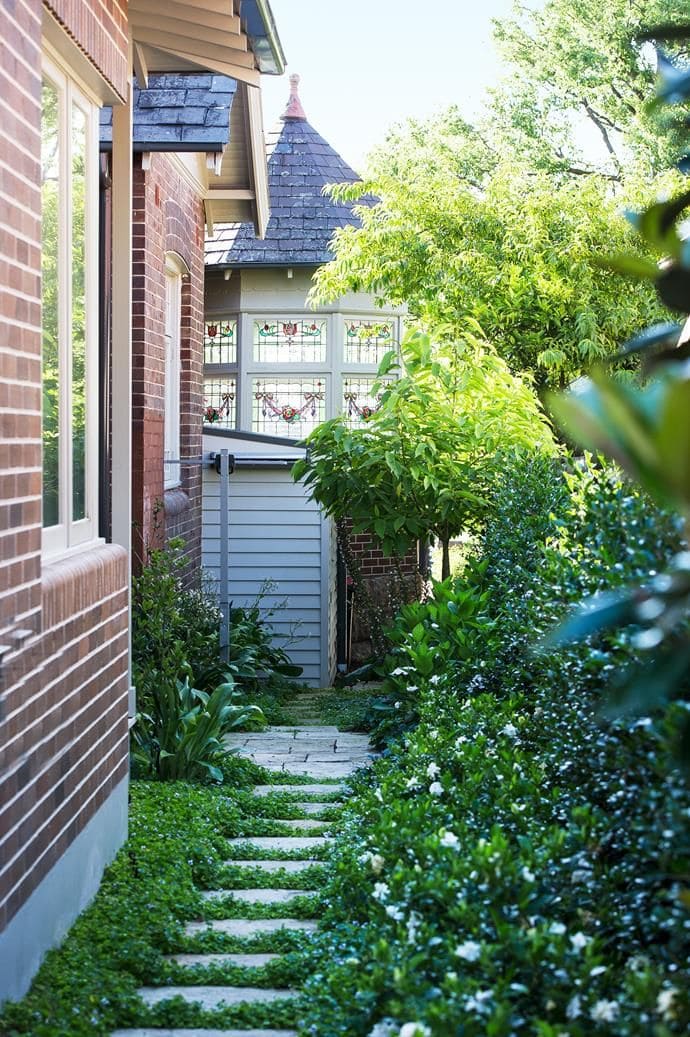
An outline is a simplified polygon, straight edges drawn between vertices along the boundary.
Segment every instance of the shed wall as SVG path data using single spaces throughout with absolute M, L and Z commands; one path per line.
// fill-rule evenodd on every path
M 335 667 L 335 638 L 332 603 L 335 593 L 331 522 L 323 518 L 316 504 L 309 500 L 302 485 L 294 483 L 289 470 L 260 470 L 240 468 L 230 475 L 228 525 L 229 549 L 229 590 L 233 605 L 252 604 L 261 594 L 261 607 L 275 633 L 276 644 L 286 648 L 291 659 L 303 668 L 302 679 L 315 687 L 331 684 Z M 203 477 L 202 561 L 204 568 L 216 583 L 220 576 L 220 476 L 208 466 Z M 218 451 L 224 443 L 217 440 L 211 446 Z

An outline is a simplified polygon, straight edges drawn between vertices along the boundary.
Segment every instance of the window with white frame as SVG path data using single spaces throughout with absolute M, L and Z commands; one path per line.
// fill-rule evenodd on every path
M 96 539 L 97 532 L 98 432 L 97 418 L 98 326 L 98 106 L 53 54 L 45 56 L 43 69 L 41 130 L 42 134 L 42 331 L 43 544 L 46 555 L 56 555 Z
M 165 374 L 164 413 L 164 487 L 168 489 L 179 485 L 181 480 L 180 451 L 180 384 L 181 354 L 180 347 L 181 325 L 182 281 L 187 269 L 181 258 L 172 253 L 167 253 L 165 263 Z

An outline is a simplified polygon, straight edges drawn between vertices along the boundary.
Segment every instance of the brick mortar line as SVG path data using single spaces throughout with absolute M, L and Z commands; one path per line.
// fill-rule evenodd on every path
M 88 660 L 95 658 L 103 649 L 105 645 L 113 644 L 125 631 L 121 630 L 116 634 L 109 638 L 86 656 L 82 657 L 69 670 L 65 671 L 14 710 L 6 715 L 4 722 L 17 717 L 31 704 L 42 697 L 51 689 L 62 682 L 67 674 L 72 674 Z M 27 727 L 22 728 L 4 747 L 6 753 L 16 740 L 24 736 L 49 715 L 65 708 L 66 704 L 87 684 L 110 666 L 119 660 L 128 657 L 129 651 L 128 647 L 103 665 L 99 667 L 77 686 L 66 698 L 62 699 L 52 708 L 48 714 L 44 714 Z M 32 747 L 32 752 L 80 715 L 81 711 L 69 718 L 66 723 L 55 729 L 45 738 Z M 30 676 L 39 674 L 46 667 L 46 663 L 52 661 L 59 653 L 55 653 L 24 677 L 22 683 L 27 683 Z M 82 634 L 63 646 L 59 654 L 63 653 L 69 646 L 80 643 L 84 638 Z M 122 609 L 103 623 L 109 622 L 113 618 L 128 614 L 128 609 Z M 16 767 L 3 772 L 3 779 L 15 772 Z M 99 627 L 93 627 L 87 632 L 90 634 L 96 631 Z
M 114 762 L 107 775 L 83 804 L 79 810 L 57 834 L 51 842 L 33 862 L 32 871 L 36 869 L 44 857 L 48 854 L 52 847 L 69 827 L 77 822 L 80 817 L 117 770 L 122 762 L 128 759 L 129 751 Z M 28 875 L 23 875 L 21 879 L 9 890 L 7 895 L 0 905 L 4 905 L 21 885 Z M 78 791 L 93 772 L 90 772 L 84 780 L 74 791 Z M 117 750 L 114 746 L 111 755 Z M 62 802 L 69 802 L 70 797 Z M 28 848 L 23 846 L 22 852 Z M 41 830 L 46 826 L 42 825 Z M 46 823 L 50 822 L 49 818 Z

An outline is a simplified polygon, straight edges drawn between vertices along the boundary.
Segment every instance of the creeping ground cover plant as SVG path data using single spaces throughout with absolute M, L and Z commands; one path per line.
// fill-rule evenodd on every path
M 348 808 L 328 887 L 325 927 L 313 954 L 305 1033 L 353 1037 L 539 1034 L 543 1037 L 674 1035 L 689 1032 L 690 914 L 684 889 L 690 869 L 690 790 L 673 764 L 664 715 L 601 721 L 601 684 L 635 661 L 636 645 L 620 634 L 536 652 L 531 647 L 581 595 L 649 574 L 681 540 L 677 517 L 656 507 L 617 471 L 592 459 L 564 470 L 556 462 L 539 457 L 514 466 L 497 490 L 478 561 L 470 565 L 453 593 L 483 596 L 469 654 L 462 642 L 437 632 L 433 673 L 415 670 L 417 644 L 411 623 L 425 625 L 417 612 L 401 618 L 391 665 L 390 736 L 403 683 L 420 719 L 417 726 L 403 725 L 370 777 L 362 777 Z M 444 584 L 436 591 L 445 607 L 454 597 Z

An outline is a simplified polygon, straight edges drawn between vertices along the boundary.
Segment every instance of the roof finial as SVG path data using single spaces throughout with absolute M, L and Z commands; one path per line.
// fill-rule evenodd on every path
M 290 94 L 287 106 L 281 118 L 284 120 L 292 119 L 299 120 L 306 120 L 306 116 L 299 96 L 298 89 L 300 78 L 298 74 L 292 73 L 289 78 L 290 84 Z

